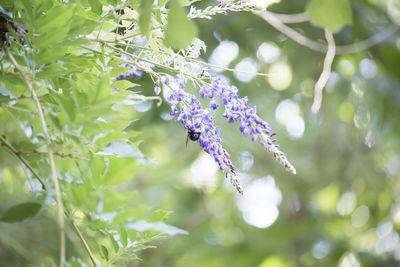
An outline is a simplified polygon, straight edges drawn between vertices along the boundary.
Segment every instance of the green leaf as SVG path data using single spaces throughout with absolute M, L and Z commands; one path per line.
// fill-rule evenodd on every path
M 107 0 L 107 3 L 113 6 L 116 6 L 118 3 L 118 1 L 116 0 Z
M 123 90 L 134 87 L 138 86 L 139 85 L 131 82 L 132 81 L 124 80 L 118 80 L 114 82 L 111 85 L 112 88 L 117 88 L 115 89 Z
M 113 223 L 118 224 L 126 223 L 127 221 L 144 219 L 147 217 L 147 213 L 149 209 L 149 207 L 143 205 L 133 208 L 127 208 L 122 212 L 116 215 L 113 220 Z M 132 232 L 129 232 L 132 241 L 136 238 L 132 237 Z
M 167 2 L 167 0 L 159 0 L 158 3 L 159 8 L 160 7 L 164 7 Z
M 96 100 L 101 100 L 106 98 L 110 95 L 111 91 L 110 86 L 110 78 L 109 74 L 103 74 L 100 80 L 97 85 L 96 92 L 94 98 L 94 102 L 98 101 Z
M 98 15 L 101 15 L 102 13 L 102 5 L 100 1 L 98 0 L 88 0 L 89 3 L 91 7 L 91 11 Z
M 70 24 L 70 30 L 68 33 L 69 36 L 74 37 L 80 34 L 85 35 L 91 33 L 95 28 L 98 24 L 98 22 L 91 20 L 85 18 L 81 16 L 74 16 L 73 19 Z
M 116 254 L 117 252 L 118 254 L 119 248 L 118 242 L 115 239 L 113 235 L 111 233 L 107 233 L 108 236 L 112 244 L 113 248 Z
M 0 86 L 0 95 L 4 96 L 8 98 L 8 97 L 13 98 L 15 98 L 11 92 L 5 88 L 4 88 Z
M 126 259 L 134 260 L 139 259 L 137 255 L 135 254 L 123 254 L 120 256 Z
M 67 53 L 67 50 L 63 48 L 59 48 L 61 49 L 45 49 L 34 55 L 34 59 L 37 64 L 44 64 L 48 63 L 53 62 L 62 57 Z
M 109 254 L 107 248 L 103 245 L 100 246 L 101 250 L 100 249 L 101 253 L 101 254 L 104 259 L 108 261 L 109 259 Z
M 26 203 L 19 204 L 11 207 L 6 211 L 5 212 L 0 219 L 0 221 L 11 223 L 16 222 L 22 221 L 37 214 L 41 208 L 42 205 L 39 203 L 30 202 L 26 202 Z
M 58 96 L 57 98 L 59 102 L 60 105 L 65 112 L 67 114 L 70 121 L 74 121 L 75 119 L 75 113 L 76 109 L 75 109 L 73 100 L 71 97 L 65 96 Z
M 328 0 L 311 0 L 306 10 L 310 18 L 311 23 L 317 27 L 326 28 L 332 32 L 337 32 L 346 25 L 352 25 L 352 13 L 351 8 L 347 0 L 334 0 L 336 1 Z
M 107 229 L 108 225 L 109 227 L 108 223 L 105 222 L 99 219 L 95 219 L 95 220 L 89 222 L 89 227 L 94 230 L 102 230 Z
M 127 224 L 126 226 L 127 228 L 136 230 L 139 232 L 143 232 L 147 231 L 151 229 L 162 232 L 166 233 L 167 235 L 172 236 L 180 234 L 187 234 L 189 233 L 185 230 L 181 229 L 174 226 L 170 225 L 160 222 L 149 222 L 142 220 L 140 220 L 133 223 Z
M 151 215 L 148 220 L 150 222 L 157 222 L 155 221 L 167 222 L 165 221 L 169 218 L 167 217 L 173 212 L 169 211 L 161 210 L 155 210 Z
M 187 18 L 183 8 L 180 4 L 178 0 L 170 0 L 170 9 L 168 17 L 168 23 L 166 31 L 166 36 L 164 41 L 165 45 L 173 48 L 180 49 L 186 48 L 197 35 L 197 29 L 193 22 Z
M 93 180 L 96 185 L 100 185 L 103 178 L 103 175 L 106 169 L 106 165 L 104 161 L 104 158 L 100 157 L 94 157 L 94 158 L 90 160 L 89 164 L 91 175 Z
M 108 170 L 104 177 L 104 184 L 107 185 L 116 185 L 131 179 L 137 167 L 133 158 L 112 158 L 109 163 Z
M 67 35 L 69 30 L 69 26 L 65 25 L 64 26 L 59 28 L 50 30 L 47 33 L 43 34 L 35 39 L 35 46 L 40 49 L 47 48 L 53 45 L 62 41 Z
M 24 91 L 28 90 L 26 88 L 26 87 L 21 79 L 17 74 L 9 73 L 4 73 L 0 72 L 0 83 L 4 85 L 4 87 L 9 89 L 12 94 L 16 97 L 18 97 L 22 95 Z
M 53 28 L 58 30 L 63 28 L 67 26 L 68 24 L 68 20 L 72 17 L 73 11 L 71 7 L 67 5 L 63 6 L 57 6 L 51 9 L 43 15 L 41 15 L 36 24 L 36 29 L 37 33 L 48 33 L 49 30 Z
M 110 76 L 115 77 L 119 76 L 120 75 L 125 74 L 127 72 L 132 70 L 131 68 L 123 67 L 115 67 L 110 70 Z M 120 62 L 119 64 L 121 64 Z
M 181 0 L 181 4 L 184 6 L 188 6 L 191 5 L 196 2 L 200 1 L 202 0 Z
M 151 15 L 153 0 L 141 0 L 140 9 L 139 26 L 142 34 L 145 35 L 148 33 L 151 20 Z
M 128 243 L 128 235 L 126 229 L 123 227 L 121 227 L 120 236 L 121 240 L 121 244 L 122 243 L 124 247 L 126 247 Z

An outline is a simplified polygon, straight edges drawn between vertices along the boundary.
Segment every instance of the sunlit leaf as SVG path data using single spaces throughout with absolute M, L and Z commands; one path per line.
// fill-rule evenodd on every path
M 119 249 L 119 245 L 117 241 L 115 239 L 113 235 L 114 234 L 108 233 L 107 234 L 108 236 L 110 241 L 111 241 L 113 248 L 116 254 L 117 252 L 118 254 Z
M 107 248 L 103 245 L 101 245 L 100 248 L 101 254 L 104 259 L 108 261 L 109 259 L 109 254 Z
M 71 6 L 56 6 L 49 10 L 44 14 L 42 14 L 36 22 L 36 31 L 39 33 L 48 33 L 50 29 L 55 29 L 62 30 L 67 27 L 68 28 L 69 28 L 68 23 L 65 23 L 72 17 L 73 11 L 73 10 Z
M 121 227 L 120 233 L 121 243 L 122 243 L 124 247 L 126 247 L 128 243 L 128 234 L 125 228 L 123 227 Z
M 179 234 L 190 234 L 185 230 L 181 229 L 174 226 L 169 225 L 162 222 L 149 222 L 142 220 L 133 223 L 127 224 L 126 227 L 132 229 L 139 231 L 139 232 L 143 232 L 151 229 L 163 232 L 171 236 L 173 236 Z
M 150 222 L 157 222 L 155 221 L 167 222 L 165 221 L 169 218 L 167 217 L 173 212 L 169 211 L 161 210 L 155 210 L 150 216 L 148 220 Z
M 348 0 L 337 0 L 333 1 L 329 0 L 312 0 L 307 7 L 307 12 L 310 18 L 312 24 L 319 27 L 326 28 L 332 32 L 337 32 L 346 25 L 352 25 L 352 12 Z
M 136 84 L 130 81 L 126 80 L 120 80 L 113 82 L 111 85 L 112 88 L 117 88 L 115 89 L 123 90 L 134 87 L 138 86 L 138 84 Z
M 132 178 L 133 176 L 134 171 L 137 167 L 133 158 L 111 158 L 108 166 L 108 170 L 104 177 L 104 184 L 110 185 L 114 185 L 119 184 L 128 180 Z
M 146 35 L 149 30 L 151 19 L 151 15 L 153 0 L 141 0 L 140 6 L 140 10 L 139 25 L 141 32 L 144 35 Z
M 96 13 L 97 15 L 101 15 L 102 13 L 102 3 L 98 0 L 88 0 L 89 3 L 91 7 L 92 12 Z
M 197 29 L 193 22 L 187 19 L 186 15 L 178 0 L 172 0 L 168 3 L 170 3 L 170 9 L 168 17 L 168 23 L 165 35 L 165 39 L 164 42 L 167 46 L 178 49 L 186 48 L 197 35 Z

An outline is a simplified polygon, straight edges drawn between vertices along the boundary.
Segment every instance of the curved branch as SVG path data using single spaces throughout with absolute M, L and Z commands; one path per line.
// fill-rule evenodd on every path
M 323 70 L 316 84 L 315 83 L 314 94 L 314 101 L 312 106 L 311 109 L 313 113 L 318 113 L 321 107 L 322 101 L 322 97 L 323 89 L 325 86 L 329 78 L 331 71 L 331 65 L 332 65 L 336 50 L 335 42 L 332 34 L 329 30 L 325 29 L 325 36 L 328 43 L 328 50 L 326 54 L 326 56 L 324 60 Z
M 82 160 L 88 160 L 87 158 L 83 158 L 75 155 L 73 154 L 67 154 L 59 152 L 54 152 L 53 155 L 56 156 L 63 158 L 79 159 Z M 34 150 L 29 152 L 27 151 L 18 151 L 18 153 L 23 154 L 28 156 L 35 155 L 44 155 L 49 153 L 47 152 L 41 152 Z
M 276 14 L 266 11 L 254 13 L 262 18 L 272 26 L 276 29 L 290 38 L 301 45 L 307 47 L 312 50 L 324 53 L 328 51 L 328 46 L 317 42 L 301 34 L 284 24 L 279 18 Z M 400 25 L 393 24 L 384 30 L 362 41 L 347 45 L 336 46 L 336 54 L 346 54 L 355 53 L 367 49 L 376 45 L 380 43 L 390 36 L 400 28 Z
M 39 117 L 42 127 L 43 132 L 46 142 L 48 150 L 48 156 L 51 169 L 51 178 L 54 184 L 56 193 L 56 198 L 58 214 L 58 221 L 60 233 L 60 253 L 59 266 L 62 267 L 64 266 L 65 258 L 65 240 L 64 217 L 64 209 L 62 201 L 61 196 L 60 188 L 56 172 L 56 167 L 54 159 L 54 151 L 49 134 L 42 108 L 41 104 L 35 90 L 34 89 L 31 81 L 27 78 L 19 65 L 16 61 L 12 54 L 8 51 L 8 55 L 11 61 L 15 68 L 18 72 L 30 91 L 35 102 Z
M 349 54 L 358 52 L 364 50 L 368 49 L 382 42 L 389 37 L 395 33 L 400 27 L 400 25 L 394 24 L 393 24 L 382 31 L 364 40 L 351 44 L 347 45 L 337 46 L 337 49 L 336 54 Z
M 46 190 L 46 186 L 44 182 L 44 181 L 28 162 L 22 157 L 20 152 L 15 149 L 10 143 L 8 143 L 6 139 L 1 136 L 0 137 L 0 141 L 2 145 L 9 149 L 9 151 L 13 153 L 23 164 L 27 168 L 31 171 L 32 175 L 36 177 L 41 184 L 43 190 Z
M 305 12 L 294 14 L 284 14 L 274 13 L 269 11 L 265 11 L 267 14 L 275 17 L 281 21 L 283 23 L 290 24 L 301 23 L 309 21 L 309 18 L 307 13 Z

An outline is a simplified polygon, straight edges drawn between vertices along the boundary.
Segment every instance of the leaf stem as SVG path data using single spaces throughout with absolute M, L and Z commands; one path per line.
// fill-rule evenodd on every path
M 46 186 L 44 181 L 28 162 L 22 157 L 21 152 L 17 151 L 6 139 L 1 136 L 0 137 L 0 141 L 3 146 L 4 146 L 22 162 L 31 172 L 38 180 L 41 183 L 43 191 L 44 190 L 46 190 Z
M 58 220 L 60 236 L 60 245 L 59 266 L 64 267 L 65 263 L 65 239 L 64 216 L 64 207 L 62 202 L 60 188 L 58 180 L 56 171 L 56 167 L 54 159 L 54 151 L 48 131 L 48 130 L 41 104 L 32 83 L 26 76 L 17 62 L 10 52 L 8 50 L 8 56 L 15 68 L 19 73 L 22 79 L 25 83 L 30 91 L 35 102 L 39 117 L 42 127 L 43 132 L 46 142 L 48 150 L 48 156 L 51 169 L 51 179 L 54 184 L 56 193 L 56 198 L 58 214 Z
M 74 219 L 70 218 L 70 221 L 75 231 L 82 242 L 92 262 L 94 267 L 97 267 L 97 265 L 94 257 L 86 241 L 76 224 L 73 220 Z

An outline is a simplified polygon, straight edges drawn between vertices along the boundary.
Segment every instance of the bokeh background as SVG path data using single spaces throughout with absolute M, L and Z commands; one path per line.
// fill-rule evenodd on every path
M 119 188 L 121 196 L 131 195 L 129 202 L 113 203 L 117 209 L 126 205 L 147 207 L 172 211 L 167 223 L 188 231 L 187 235 L 169 236 L 151 243 L 157 247 L 138 252 L 139 260 L 130 262 L 128 266 L 159 267 L 220 267 L 361 266 L 399 266 L 400 258 L 399 228 L 400 222 L 400 30 L 372 47 L 350 54 L 336 55 L 328 82 L 324 89 L 322 106 L 318 114 L 311 112 L 315 83 L 322 71 L 325 54 L 300 45 L 278 31 L 261 18 L 249 12 L 215 16 L 212 20 L 195 20 L 200 37 L 207 45 L 207 51 L 200 57 L 211 64 L 254 72 L 271 73 L 268 77 L 249 75 L 211 69 L 212 74 L 239 88 L 241 97 L 248 96 L 250 105 L 257 105 L 257 112 L 278 135 L 279 144 L 297 171 L 296 175 L 289 174 L 263 147 L 240 134 L 237 124 L 228 124 L 217 109 L 216 123 L 221 129 L 224 146 L 231 155 L 245 192 L 245 196 L 240 196 L 218 170 L 216 165 L 197 143 L 190 142 L 185 146 L 187 132 L 169 116 L 169 106 L 166 101 L 159 107 L 152 101 L 137 102 L 126 116 L 136 120 L 130 127 L 139 132 L 138 139 L 143 140 L 135 154 L 146 161 L 129 181 Z M 41 262 L 43 266 L 51 266 L 57 256 L 58 237 L 57 223 L 43 211 L 39 217 L 16 224 L 0 223 L 0 266 L 26 266 L 26 261 Z M 353 16 L 351 25 L 345 27 L 334 35 L 337 45 L 347 45 L 369 38 L 400 22 L 400 4 L 395 0 L 350 0 Z M 0 149 L 0 211 L 25 198 L 25 172 L 20 165 L 5 149 Z M 284 0 L 269 7 L 270 12 L 293 14 L 304 12 L 309 1 L 301 0 Z M 307 21 L 289 26 L 317 42 L 326 43 L 323 30 Z M 147 75 L 134 79 L 143 95 L 154 95 L 154 85 Z M 85 253 L 69 226 L 67 248 L 68 255 Z M 2 123 L 5 132 L 14 132 L 18 125 Z M 203 0 L 195 4 L 201 8 L 216 2 Z M 95 243 L 91 242 L 96 256 L 101 255 Z
M 238 195 L 218 171 L 212 159 L 191 141 L 185 149 L 186 131 L 168 117 L 168 105 L 157 108 L 149 103 L 137 124 L 143 126 L 141 151 L 158 163 L 144 169 L 134 180 L 134 187 L 138 189 L 141 199 L 154 206 L 175 211 L 167 222 L 189 231 L 189 235 L 170 238 L 160 241 L 157 249 L 147 250 L 140 255 L 142 259 L 136 266 L 256 266 L 264 267 L 309 266 L 398 266 L 400 259 L 400 247 L 398 231 L 400 224 L 400 138 L 400 36 L 398 32 L 373 47 L 350 54 L 336 55 L 329 80 L 323 92 L 323 102 L 319 114 L 311 113 L 314 85 L 322 70 L 325 54 L 313 51 L 296 43 L 253 14 L 244 12 L 217 16 L 212 20 L 197 20 L 201 38 L 209 46 L 202 59 L 212 64 L 255 72 L 274 73 L 270 78 L 213 70 L 214 75 L 219 75 L 227 83 L 236 85 L 240 90 L 240 95 L 249 97 L 250 104 L 256 105 L 259 115 L 267 121 L 278 136 L 281 147 L 297 170 L 297 175 L 288 174 L 262 147 L 241 135 L 236 124 L 228 124 L 222 117 L 216 120 L 221 128 L 225 146 L 231 154 L 240 174 L 239 178 L 245 190 L 245 196 Z M 350 44 L 371 37 L 394 23 L 388 14 L 390 4 L 386 1 L 355 1 L 351 1 L 354 25 L 345 27 L 334 36 L 337 45 Z M 287 0 L 268 8 L 272 12 L 292 14 L 304 12 L 308 1 Z M 307 22 L 289 25 L 295 30 L 318 42 L 325 43 L 324 31 Z

